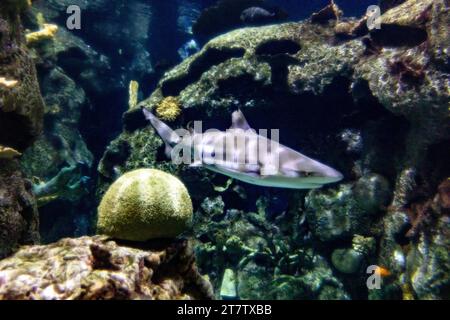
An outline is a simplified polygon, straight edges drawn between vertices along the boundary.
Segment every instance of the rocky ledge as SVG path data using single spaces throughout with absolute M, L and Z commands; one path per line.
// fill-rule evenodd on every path
M 0 262 L 0 300 L 9 299 L 45 299 L 49 300 L 70 299 L 154 299 L 158 300 L 171 299 L 209 299 L 213 297 L 212 288 L 209 282 L 199 274 L 196 267 L 192 250 L 188 241 L 180 240 L 169 244 L 155 243 L 146 245 L 145 249 L 127 247 L 110 240 L 103 236 L 72 238 L 63 239 L 53 244 L 48 245 L 24 247 L 14 255 Z

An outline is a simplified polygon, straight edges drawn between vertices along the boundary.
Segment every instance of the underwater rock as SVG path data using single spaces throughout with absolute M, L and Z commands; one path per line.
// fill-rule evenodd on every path
M 259 100 L 257 95 L 252 93 L 273 88 L 282 90 L 298 96 L 305 92 L 322 93 L 327 85 L 331 84 L 336 77 L 345 76 L 356 62 L 358 55 L 363 53 L 364 49 L 363 45 L 357 42 L 348 42 L 339 47 L 330 46 L 326 44 L 335 33 L 321 26 L 313 26 L 303 23 L 290 23 L 264 27 L 239 29 L 217 37 L 206 44 L 201 51 L 185 60 L 179 65 L 167 72 L 150 98 L 142 102 L 139 106 L 144 106 L 151 110 L 166 96 L 177 96 L 184 109 L 195 108 L 209 114 L 215 110 L 225 110 L 229 112 L 238 106 L 266 104 L 264 94 Z M 235 82 L 242 84 L 238 87 L 230 85 Z
M 97 233 L 105 234 L 121 240 L 144 241 L 156 238 L 174 238 L 184 231 L 191 224 L 193 210 L 192 203 L 186 188 L 176 177 L 161 171 L 152 169 L 141 169 L 124 174 L 111 186 L 103 197 L 98 209 Z
M 225 205 L 221 196 L 218 196 L 218 197 L 210 199 L 209 197 L 205 198 L 201 205 L 202 210 L 211 218 L 222 215 L 224 213 Z
M 348 293 L 344 289 L 342 282 L 338 278 L 334 276 L 332 270 L 324 258 L 318 255 L 314 255 L 312 258 L 312 265 L 301 273 L 297 275 L 280 275 L 276 276 L 273 282 L 273 287 L 271 293 L 275 299 L 328 300 L 347 300 L 350 298 Z
M 412 226 L 406 235 L 412 238 L 412 245 L 406 257 L 406 268 L 410 283 L 418 299 L 448 299 L 450 296 L 450 228 L 450 205 L 449 201 L 450 193 L 450 183 L 447 178 L 438 188 L 438 192 L 434 197 L 424 203 L 412 204 L 410 210 L 411 222 Z
M 154 168 L 173 173 L 175 172 L 174 168 L 170 163 L 158 162 L 158 151 L 164 143 L 154 133 L 153 128 L 147 128 L 131 131 L 126 131 L 110 143 L 101 159 L 98 167 L 98 171 L 101 175 L 102 179 L 101 190 L 104 194 L 106 188 L 117 178 L 126 172 L 139 168 L 143 168 L 147 167 Z
M 33 143 L 42 132 L 43 122 L 44 104 L 40 92 L 34 64 L 29 52 L 25 45 L 20 16 L 29 5 L 28 1 L 1 1 L 0 6 L 0 259 L 9 255 L 24 244 L 34 244 L 39 242 L 39 225 L 36 201 L 32 192 L 32 184 L 25 177 L 16 158 L 28 147 Z
M 271 291 L 271 286 L 272 280 L 267 277 L 267 271 L 265 267 L 258 264 L 254 262 L 251 262 L 247 264 L 246 263 L 245 267 L 238 271 L 238 289 L 239 297 L 244 300 L 262 300 L 273 299 L 273 295 Z
M 352 274 L 361 271 L 364 261 L 370 257 L 375 251 L 376 243 L 374 237 L 365 237 L 358 235 L 354 235 L 352 242 L 352 248 L 340 248 L 336 249 L 332 252 L 331 259 L 333 266 L 341 272 L 348 274 Z
M 83 89 L 78 86 L 74 80 L 67 76 L 61 68 L 54 68 L 42 77 L 41 84 L 44 99 L 46 103 L 45 114 L 45 134 L 39 137 L 35 144 L 25 152 L 22 161 L 22 165 L 27 175 L 37 177 L 43 180 L 48 180 L 55 176 L 65 165 L 74 166 L 81 162 L 90 167 L 93 161 L 93 157 L 79 131 L 79 125 L 81 114 L 84 108 L 88 107 L 87 98 Z
M 193 299 L 213 299 L 212 286 L 198 272 L 190 245 L 185 241 L 149 246 L 144 249 L 126 247 L 101 236 L 66 239 L 48 245 L 24 247 L 14 255 L 0 262 L 0 299 L 5 300 L 98 300 L 131 299 L 144 300 Z
M 85 110 L 91 107 L 85 92 L 74 79 L 68 76 L 61 67 L 55 66 L 44 72 L 40 72 L 42 94 L 46 103 L 44 122 L 44 134 L 40 136 L 32 147 L 28 148 L 21 159 L 21 165 L 25 174 L 32 178 L 40 212 L 42 242 L 52 242 L 65 236 L 76 236 L 72 231 L 77 229 L 76 220 L 81 216 L 93 215 L 95 211 L 95 204 L 91 205 L 91 210 L 86 209 L 91 200 L 91 172 L 94 156 L 88 148 L 85 140 L 80 131 L 81 115 Z M 92 233 L 92 228 L 88 231 Z
M 379 210 L 383 210 L 387 206 L 391 199 L 391 189 L 389 183 L 386 178 L 380 175 L 376 174 L 372 174 L 361 177 L 356 183 L 353 191 L 355 195 L 356 200 L 359 204 L 362 209 L 369 214 L 373 213 Z
M 372 30 L 370 36 L 375 44 L 381 48 L 385 47 L 382 53 L 369 55 L 366 61 L 357 67 L 355 76 L 366 80 L 373 95 L 392 113 L 404 116 L 409 120 L 411 127 L 408 136 L 406 156 L 411 164 L 421 163 L 423 154 L 422 150 L 430 145 L 450 136 L 450 127 L 444 119 L 448 116 L 449 84 L 445 79 L 449 76 L 445 66 L 448 60 L 448 44 L 448 33 L 446 25 L 449 18 L 448 8 L 439 1 L 417 0 L 409 0 L 381 15 L 381 28 Z M 431 59 L 439 63 L 425 63 Z M 426 49 L 431 46 L 431 50 Z
M 26 1 L 16 1 L 14 4 L 2 1 L 0 7 L 0 79 L 3 79 L 0 88 L 0 144 L 9 146 L 20 151 L 25 150 L 42 133 L 43 122 L 44 104 L 40 92 L 35 69 L 34 63 L 23 40 L 23 30 L 19 16 L 28 5 Z
M 230 300 L 237 299 L 238 297 L 236 289 L 236 276 L 233 270 L 231 269 L 225 269 L 225 270 L 220 291 L 220 295 L 222 299 L 226 300 Z
M 339 20 L 343 13 L 336 4 L 333 0 L 331 0 L 329 5 L 317 12 L 318 13 L 313 13 L 311 17 L 311 22 L 314 23 L 326 23 L 330 20 Z
M 379 0 L 379 5 L 382 12 L 384 12 L 403 3 L 404 2 L 408 0 Z
M 380 18 L 380 28 L 376 28 L 371 31 L 371 37 L 379 44 L 386 46 L 412 46 L 419 45 L 427 39 L 426 25 L 428 18 L 428 13 L 433 3 L 431 0 L 408 0 L 402 4 L 391 9 L 384 13 Z
M 367 234 L 372 226 L 375 216 L 383 211 L 390 200 L 389 185 L 385 179 L 378 175 L 371 175 L 360 178 L 354 185 L 350 184 L 342 184 L 336 189 L 330 189 L 326 191 L 318 190 L 311 190 L 307 196 L 305 204 L 308 222 L 310 225 L 314 234 L 322 241 L 329 241 L 343 238 L 351 236 L 355 234 Z
M 450 32 L 447 26 L 450 25 L 450 21 L 449 6 L 447 2 L 443 0 L 438 0 L 440 1 L 435 1 L 431 10 L 430 24 L 428 33 L 429 35 L 429 42 L 431 46 L 433 58 L 434 58 L 435 62 L 443 66 L 448 71 L 450 68 Z
M 438 186 L 438 192 L 427 200 L 421 201 L 410 200 L 408 204 L 390 211 L 384 219 L 385 234 L 380 245 L 381 250 L 379 259 L 393 271 L 398 283 L 401 287 L 403 296 L 412 299 L 447 299 L 450 286 L 449 280 L 450 264 L 450 228 L 448 196 L 450 192 L 448 178 Z
M 32 192 L 32 187 L 31 182 L 25 179 L 16 160 L 0 159 L 0 259 L 7 256 L 24 244 L 36 244 L 39 240 L 39 222 L 36 201 Z
M 340 271 L 344 273 L 351 274 L 358 272 L 364 259 L 364 255 L 358 252 L 353 249 L 337 249 L 333 251 L 331 258 L 334 267 Z

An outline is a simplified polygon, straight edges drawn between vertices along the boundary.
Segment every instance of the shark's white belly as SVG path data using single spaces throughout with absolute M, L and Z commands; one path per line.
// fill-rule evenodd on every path
M 293 179 L 280 176 L 262 177 L 254 175 L 232 171 L 217 166 L 211 165 L 202 165 L 207 169 L 230 177 L 250 184 L 267 187 L 289 188 L 292 189 L 314 189 L 322 187 L 322 184 L 317 184 L 305 182 L 306 183 L 300 183 L 297 181 L 294 182 Z

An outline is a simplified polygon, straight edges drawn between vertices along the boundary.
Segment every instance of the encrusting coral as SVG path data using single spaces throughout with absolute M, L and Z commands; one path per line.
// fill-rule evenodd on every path
M 0 159 L 12 159 L 21 155 L 21 153 L 14 149 L 9 147 L 7 147 L 0 145 Z
M 171 121 L 173 121 L 180 115 L 181 111 L 181 106 L 180 102 L 178 98 L 171 96 L 169 96 L 165 98 L 157 105 L 156 109 L 156 113 L 158 117 L 164 120 Z
M 139 83 L 136 81 L 132 80 L 129 84 L 129 108 L 131 109 L 135 107 L 137 105 L 138 101 L 138 97 Z
M 185 185 L 175 177 L 165 172 L 153 169 L 139 169 L 122 175 L 108 190 L 102 200 L 98 209 L 98 216 L 97 229 L 98 233 L 105 234 L 118 239 L 136 241 L 144 241 L 156 238 L 172 238 L 177 236 L 187 228 L 192 220 L 193 210 L 191 199 Z
M 26 34 L 26 40 L 28 44 L 32 44 L 37 43 L 43 40 L 46 40 L 53 39 L 56 34 L 58 30 L 58 26 L 53 24 L 43 24 L 43 28 L 38 31 Z
M 11 88 L 15 87 L 18 83 L 18 81 L 13 79 L 8 79 L 4 77 L 0 77 L 0 85 L 5 87 L 7 88 Z

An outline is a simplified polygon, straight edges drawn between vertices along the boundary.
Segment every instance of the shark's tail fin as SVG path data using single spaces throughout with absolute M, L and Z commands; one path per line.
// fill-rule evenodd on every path
M 166 146 L 165 154 L 170 158 L 170 154 L 174 146 L 180 142 L 181 142 L 181 137 L 174 131 L 170 127 L 160 120 L 148 110 L 145 108 L 141 108 L 144 114 L 146 119 L 149 120 L 152 125 L 158 134 L 164 142 Z

